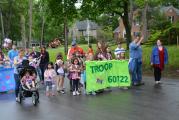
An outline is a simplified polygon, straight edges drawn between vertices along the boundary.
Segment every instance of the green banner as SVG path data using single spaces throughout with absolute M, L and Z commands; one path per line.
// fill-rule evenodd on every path
M 87 92 L 95 91 L 109 87 L 120 87 L 124 86 L 126 87 L 131 85 L 131 83 L 128 66 L 128 61 L 124 60 L 121 61 L 117 60 L 111 60 L 109 61 L 87 61 L 86 64 L 86 88 Z

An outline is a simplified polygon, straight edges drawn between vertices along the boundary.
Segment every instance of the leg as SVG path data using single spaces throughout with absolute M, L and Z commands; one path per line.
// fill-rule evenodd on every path
M 73 80 L 70 80 L 70 91 L 73 91 Z
M 78 91 L 79 85 L 79 79 L 76 79 L 75 82 L 75 91 Z
M 59 87 L 60 81 L 60 77 L 58 75 L 57 82 L 57 91 L 61 90 L 60 89 L 60 85 Z
M 132 81 L 133 85 L 136 85 L 138 81 L 137 80 L 136 74 L 137 68 L 137 66 L 136 61 L 138 60 L 134 60 L 131 62 L 134 62 L 130 64 L 133 64 L 132 77 Z
M 160 68 L 159 69 L 159 82 L 161 79 L 161 72 L 162 72 Z
M 16 99 L 18 96 L 20 84 L 19 74 L 18 76 L 18 74 L 14 74 L 15 84 L 15 91 Z
M 42 81 L 42 75 L 40 67 L 37 67 L 36 70 L 37 74 L 39 77 L 40 81 Z
M 59 84 L 60 90 L 63 90 L 64 82 L 64 76 L 60 75 L 60 83 Z
M 142 63 L 141 62 L 137 62 L 137 70 L 136 71 L 137 75 L 137 79 L 138 83 L 141 83 L 142 81 Z
M 158 68 L 156 67 L 154 67 L 154 74 L 155 82 L 158 81 L 159 81 L 158 76 Z
M 42 75 L 41 76 L 43 82 L 44 80 L 44 73 L 45 65 L 40 65 L 40 67 Z

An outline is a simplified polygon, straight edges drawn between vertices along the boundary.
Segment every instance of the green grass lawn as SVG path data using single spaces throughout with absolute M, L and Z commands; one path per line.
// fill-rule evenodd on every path
M 176 72 L 177 69 L 179 69 L 179 47 L 173 46 L 166 46 L 167 50 L 168 48 L 169 59 L 169 63 L 165 68 L 165 72 L 171 76 L 173 76 L 173 74 L 175 74 L 174 76 L 178 75 L 179 73 Z M 151 52 L 153 47 L 149 46 L 142 45 L 144 46 L 142 46 L 143 52 L 143 69 L 144 73 L 148 73 L 151 74 L 152 72 L 152 70 L 150 64 L 150 58 Z M 64 55 L 64 47 L 62 45 L 61 47 L 54 49 L 48 49 L 50 55 L 50 59 L 53 63 L 55 60 L 55 58 L 58 52 L 59 52 L 63 53 L 64 60 L 65 58 L 66 60 L 66 55 Z M 88 45 L 79 45 L 85 50 L 83 51 L 87 51 L 88 49 Z M 112 51 L 113 53 L 114 51 L 117 46 L 118 45 L 114 45 L 110 47 Z M 93 46 L 94 51 L 96 51 L 96 44 L 91 45 Z M 129 51 L 126 52 L 126 56 L 128 59 L 128 55 Z M 125 44 L 123 47 L 125 48 Z

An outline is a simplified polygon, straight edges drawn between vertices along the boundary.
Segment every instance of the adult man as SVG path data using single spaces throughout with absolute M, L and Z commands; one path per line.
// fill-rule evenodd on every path
M 16 45 L 13 45 L 12 48 L 13 49 L 8 52 L 8 56 L 11 66 L 13 65 L 14 59 L 17 55 L 18 57 L 18 50 L 16 49 Z
M 72 41 L 72 46 L 69 50 L 68 52 L 67 59 L 71 59 L 74 53 L 75 54 L 77 52 L 78 52 L 82 55 L 86 55 L 85 54 L 82 48 L 78 46 L 77 45 L 75 40 Z
M 130 55 L 129 68 L 132 74 L 132 84 L 135 86 L 144 85 L 144 83 L 142 81 L 142 53 L 141 42 L 143 41 L 143 37 L 139 38 L 141 37 L 138 35 L 136 35 L 136 38 L 131 42 L 129 47 L 130 51 Z

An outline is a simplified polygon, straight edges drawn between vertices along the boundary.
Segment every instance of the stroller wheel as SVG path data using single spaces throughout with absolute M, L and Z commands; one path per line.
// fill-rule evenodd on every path
M 32 102 L 34 105 L 35 106 L 36 106 L 38 102 L 37 95 L 38 94 L 34 93 L 32 95 Z

